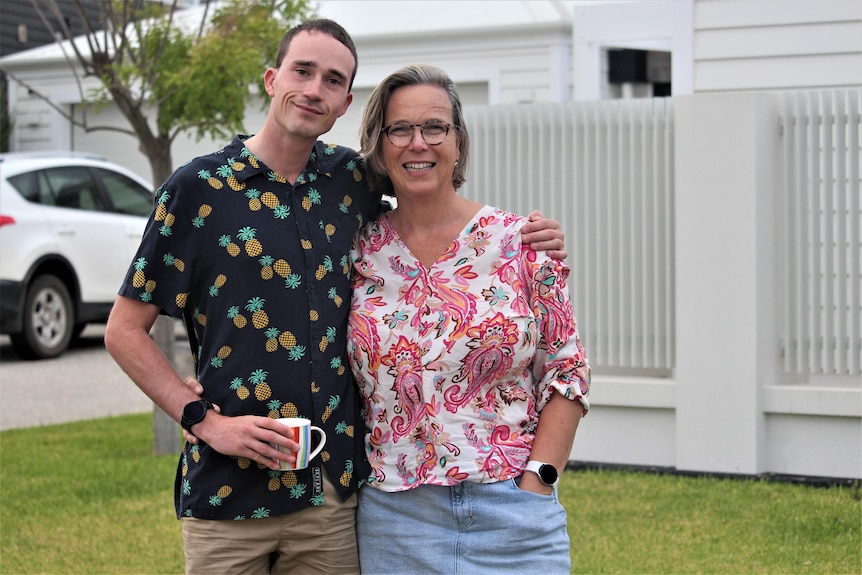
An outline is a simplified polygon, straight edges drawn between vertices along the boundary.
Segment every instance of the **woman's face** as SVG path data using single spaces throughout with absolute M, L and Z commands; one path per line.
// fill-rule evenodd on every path
M 411 129 L 410 142 L 404 147 L 395 146 L 384 134 L 383 141 L 382 158 L 384 166 L 398 197 L 421 197 L 437 194 L 444 190 L 454 191 L 453 178 L 454 165 L 459 155 L 457 130 L 451 127 L 438 145 L 429 145 L 422 136 L 419 127 Z M 385 113 L 384 128 L 395 124 L 418 125 L 437 125 L 442 126 L 453 123 L 452 107 L 446 92 L 441 88 L 429 85 L 413 85 L 399 88 L 391 94 Z

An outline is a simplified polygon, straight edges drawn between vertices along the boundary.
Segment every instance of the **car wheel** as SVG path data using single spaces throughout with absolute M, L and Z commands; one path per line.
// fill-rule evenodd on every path
M 43 275 L 34 280 L 26 295 L 23 313 L 23 333 L 11 335 L 10 339 L 13 347 L 20 357 L 27 359 L 44 359 L 58 356 L 67 349 L 71 340 L 75 323 L 73 315 L 72 303 L 69 291 L 60 279 L 52 275 Z

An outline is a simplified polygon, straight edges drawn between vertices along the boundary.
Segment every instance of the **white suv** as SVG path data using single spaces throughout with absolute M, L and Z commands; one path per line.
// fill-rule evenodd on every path
M 96 156 L 78 153 L 52 153 L 0 153 L 0 333 L 9 334 L 13 346 L 19 356 L 30 359 L 49 358 L 61 354 L 89 322 L 105 322 L 123 278 L 132 260 L 153 207 L 153 192 L 150 184 L 130 171 Z

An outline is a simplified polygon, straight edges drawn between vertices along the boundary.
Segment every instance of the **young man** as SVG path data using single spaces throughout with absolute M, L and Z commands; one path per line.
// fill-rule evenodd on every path
M 238 136 L 219 152 L 195 159 L 176 171 L 156 192 L 156 207 L 107 325 L 105 344 L 115 360 L 155 403 L 201 441 L 185 445 L 177 474 L 175 500 L 178 517 L 182 517 L 187 573 L 359 573 L 355 533 L 356 490 L 370 472 L 363 450 L 363 426 L 355 387 L 347 365 L 345 336 L 350 300 L 348 255 L 354 231 L 379 213 L 380 198 L 368 192 L 362 160 L 355 151 L 317 141 L 351 105 L 357 53 L 348 32 L 331 20 L 312 20 L 290 30 L 282 41 L 275 66 L 263 75 L 271 102 L 266 122 L 256 136 Z M 183 382 L 147 334 L 160 312 L 185 320 L 203 397 Z M 272 447 L 298 448 L 289 431 L 273 418 L 303 416 L 327 432 L 325 450 L 304 470 L 280 472 L 279 462 L 294 459 Z M 547 229 L 532 236 L 537 249 L 562 247 L 558 231 Z M 536 231 L 555 224 L 537 223 Z

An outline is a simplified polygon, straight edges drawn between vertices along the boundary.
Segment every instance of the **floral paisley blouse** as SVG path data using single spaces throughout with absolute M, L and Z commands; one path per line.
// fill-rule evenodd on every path
M 582 404 L 585 415 L 588 409 L 590 370 L 580 342 L 566 284 L 568 266 L 520 243 L 520 230 L 527 219 L 485 205 L 433 266 L 427 269 L 410 253 L 386 215 L 368 224 L 357 234 L 352 252 L 354 289 L 348 331 L 348 357 L 362 395 L 366 428 L 366 449 L 373 471 L 369 484 L 384 491 L 402 491 L 425 484 L 454 485 L 463 481 L 497 482 L 521 475 L 529 457 L 540 413 L 554 391 Z

